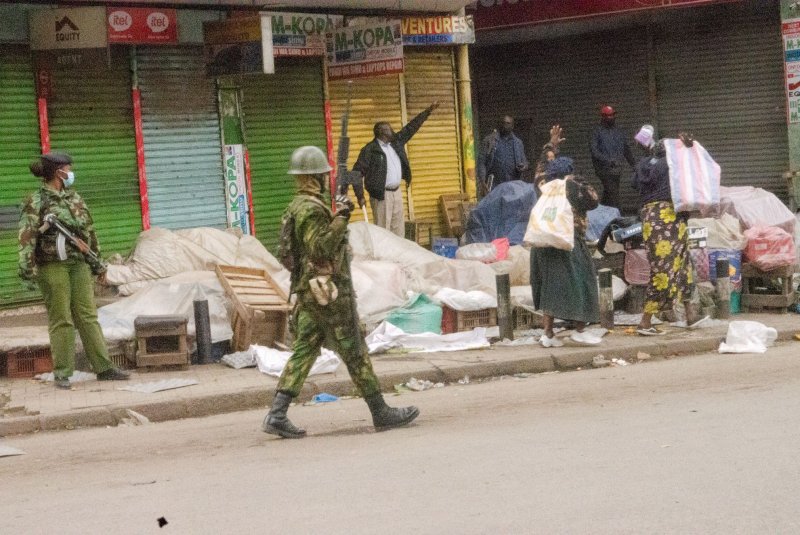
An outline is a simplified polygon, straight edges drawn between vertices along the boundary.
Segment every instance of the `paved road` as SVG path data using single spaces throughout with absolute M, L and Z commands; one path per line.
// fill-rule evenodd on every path
M 276 439 L 258 432 L 262 412 L 247 412 L 143 426 L 47 433 L 4 440 L 4 444 L 25 450 L 27 455 L 0 459 L 0 533 L 466 533 L 800 533 L 797 505 L 800 501 L 800 343 L 787 343 L 763 355 L 706 355 L 597 370 L 504 379 L 391 397 L 392 404 L 415 403 L 423 410 L 416 426 L 374 434 L 365 405 L 359 399 L 291 410 L 292 418 L 309 429 L 311 436 L 298 442 Z M 159 530 L 159 516 L 169 523 Z

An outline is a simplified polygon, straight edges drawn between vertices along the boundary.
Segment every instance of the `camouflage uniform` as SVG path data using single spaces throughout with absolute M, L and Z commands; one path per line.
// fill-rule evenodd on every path
M 19 229 L 19 274 L 21 278 L 32 283 L 37 283 L 43 295 L 48 314 L 49 334 L 54 364 L 54 375 L 58 378 L 68 378 L 73 374 L 75 345 L 74 328 L 78 329 L 87 356 L 94 371 L 99 373 L 113 368 L 97 317 L 94 300 L 92 274 L 97 275 L 104 273 L 106 269 L 102 263 L 92 261 L 90 266 L 84 255 L 67 240 L 67 260 L 60 260 L 56 248 L 57 230 L 52 227 L 40 234 L 39 229 L 46 215 L 52 213 L 74 234 L 85 241 L 98 258 L 100 254 L 92 219 L 85 203 L 78 193 L 71 189 L 55 190 L 43 185 L 39 191 L 29 196 L 22 205 Z
M 334 217 L 320 195 L 301 190 L 286 210 L 284 219 L 294 219 L 295 270 L 292 274 L 292 291 L 298 296 L 290 326 L 295 337 L 293 352 L 279 380 L 278 390 L 295 397 L 299 394 L 303 384 L 323 345 L 337 353 L 345 362 L 351 377 L 361 394 L 366 397 L 380 393 L 380 385 L 367 355 L 368 351 L 358 319 L 350 268 L 350 252 L 348 244 L 347 221 L 341 217 Z M 319 275 L 329 273 L 338 290 L 338 298 L 324 306 L 318 304 L 310 290 L 309 281 Z

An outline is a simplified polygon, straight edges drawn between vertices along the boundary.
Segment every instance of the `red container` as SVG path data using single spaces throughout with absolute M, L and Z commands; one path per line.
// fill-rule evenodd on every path
M 10 378 L 32 378 L 38 374 L 50 372 L 53 370 L 52 356 L 49 348 L 38 348 L 34 349 L 22 349 L 6 352 L 0 362 L 0 371 Z
M 781 228 L 775 227 L 756 227 L 746 230 L 744 234 L 748 241 L 745 251 L 745 259 L 749 262 L 755 264 L 757 268 L 763 271 L 768 271 L 775 268 L 794 264 L 796 257 L 796 251 L 793 236 Z
M 495 308 L 484 309 L 473 311 L 458 311 L 443 305 L 442 310 L 442 334 L 448 334 L 456 332 L 470 331 L 477 327 L 489 327 L 497 325 L 497 312 Z

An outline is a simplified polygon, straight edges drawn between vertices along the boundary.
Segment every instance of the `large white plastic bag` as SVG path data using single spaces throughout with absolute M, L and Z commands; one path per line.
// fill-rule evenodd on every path
M 249 351 L 254 355 L 256 363 L 260 372 L 278 377 L 280 377 L 285 366 L 292 354 L 291 352 L 281 351 L 263 346 L 255 345 L 251 345 Z M 328 373 L 333 373 L 336 369 L 341 361 L 332 351 L 322 348 L 320 356 L 316 360 L 309 373 L 309 375 Z
M 719 353 L 763 353 L 776 341 L 778 334 L 775 329 L 754 321 L 732 321 L 729 326 L 725 341 L 720 344 Z
M 721 174 L 720 167 L 702 146 L 699 142 L 695 141 L 691 147 L 686 147 L 680 139 L 663 139 L 666 152 L 666 158 L 669 169 L 670 184 L 672 200 L 676 212 L 684 211 L 703 210 L 718 206 L 720 202 L 720 184 Z
M 475 243 L 458 247 L 455 258 L 463 260 L 469 260 L 478 261 L 486 263 L 491 263 L 496 261 L 498 252 L 494 244 L 490 243 Z
M 535 247 L 553 247 L 558 249 L 570 251 L 574 246 L 574 222 L 572 209 L 566 195 L 566 180 L 553 180 L 541 186 L 541 195 L 531 211 L 527 229 L 523 240 L 525 244 Z

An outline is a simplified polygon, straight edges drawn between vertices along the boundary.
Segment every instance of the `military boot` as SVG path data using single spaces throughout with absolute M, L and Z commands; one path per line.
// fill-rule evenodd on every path
M 275 396 L 272 407 L 264 419 L 262 426 L 262 430 L 266 433 L 280 436 L 284 438 L 302 438 L 306 435 L 306 431 L 293 425 L 287 416 L 287 412 L 292 400 L 292 396 L 284 392 L 278 392 Z
M 419 409 L 414 406 L 399 408 L 394 408 L 387 406 L 381 393 L 365 398 L 373 418 L 373 424 L 377 431 L 381 431 L 406 425 L 413 421 L 419 414 Z

